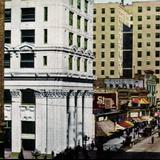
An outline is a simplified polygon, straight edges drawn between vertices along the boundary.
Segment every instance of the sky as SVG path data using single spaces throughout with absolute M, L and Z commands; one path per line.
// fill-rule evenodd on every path
M 121 2 L 121 0 L 94 0 L 95 3 L 102 2 Z M 128 4 L 131 3 L 132 0 L 124 0 L 125 5 L 127 2 Z

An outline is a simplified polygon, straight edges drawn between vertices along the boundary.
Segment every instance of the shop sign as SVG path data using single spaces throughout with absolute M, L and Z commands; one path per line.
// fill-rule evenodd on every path
M 138 117 L 138 112 L 131 112 L 130 115 L 130 117 Z
M 101 110 L 106 109 L 110 109 L 115 108 L 113 109 L 117 108 L 116 103 L 117 102 L 116 93 L 95 93 L 93 97 L 94 97 L 93 100 L 93 109 L 103 109 Z

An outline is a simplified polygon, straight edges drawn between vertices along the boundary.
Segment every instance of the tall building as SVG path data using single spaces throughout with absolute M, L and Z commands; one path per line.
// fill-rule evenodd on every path
M 159 91 L 160 85 L 160 80 L 159 82 L 160 74 L 160 24 L 160 2 L 156 1 L 136 1 L 132 4 L 133 24 L 133 68 L 134 68 L 133 72 L 136 73 L 144 74 L 144 70 L 147 70 L 152 69 L 157 77 L 157 97 L 159 97 L 160 99 L 160 89 Z
M 129 43 L 132 39 L 132 32 L 130 28 L 131 24 L 130 23 L 130 15 L 121 4 L 117 3 L 95 3 L 94 5 L 93 16 L 93 52 L 95 56 L 95 59 L 93 63 L 93 74 L 94 74 L 99 78 L 106 78 L 104 77 L 117 78 L 124 76 L 131 77 L 132 75 L 132 47 L 131 43 L 133 42 Z
M 92 62 L 93 58 L 92 51 L 92 12 L 93 1 L 91 0 L 33 0 L 5 0 L 5 53 L 4 57 L 5 73 L 5 92 L 4 96 L 5 106 L 6 135 L 6 148 L 11 148 L 12 152 L 19 152 L 22 147 L 26 150 L 32 150 L 37 149 L 42 153 L 50 154 L 52 150 L 57 153 L 63 150 L 67 147 L 73 147 L 79 144 L 84 145 L 86 139 L 90 141 L 94 138 L 94 121 L 92 111 L 92 97 L 93 87 Z
M 4 65 L 3 61 L 4 53 L 4 0 L 1 0 L 0 3 L 0 158 L 3 159 L 4 157 L 4 105 L 3 101 L 4 85 L 4 68 L 3 63 Z

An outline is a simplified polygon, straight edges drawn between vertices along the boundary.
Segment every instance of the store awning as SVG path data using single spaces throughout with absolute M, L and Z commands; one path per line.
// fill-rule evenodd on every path
M 140 104 L 139 103 L 139 98 L 132 98 L 132 103 Z
M 123 122 L 118 122 L 119 125 L 125 128 L 130 128 L 134 126 L 134 124 L 132 122 L 128 121 L 121 121 Z
M 96 136 L 108 136 L 112 135 L 115 131 L 115 126 L 114 122 L 113 122 L 109 120 L 105 121 L 96 122 Z
M 150 102 L 145 98 L 141 98 L 139 102 L 141 104 L 150 104 Z
M 144 121 L 149 121 L 153 120 L 153 117 L 147 116 L 143 116 L 140 118 Z
M 137 117 L 132 117 L 132 119 L 136 122 L 143 122 L 143 120 Z

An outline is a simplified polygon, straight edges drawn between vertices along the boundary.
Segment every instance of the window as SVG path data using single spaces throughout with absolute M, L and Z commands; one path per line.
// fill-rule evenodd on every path
M 5 89 L 4 92 L 4 103 L 7 104 L 11 104 L 12 103 L 12 99 L 10 90 L 9 89 Z
M 110 43 L 110 48 L 114 48 L 115 46 L 115 44 L 114 43 Z
M 110 20 L 110 22 L 115 22 L 115 17 L 111 17 Z
M 147 24 L 147 28 L 151 28 L 151 25 L 149 24 Z
M 46 44 L 48 41 L 48 30 L 46 29 L 44 29 L 44 43 Z
M 31 121 L 22 121 L 22 134 L 35 134 L 35 122 Z
M 113 14 L 115 13 L 115 9 L 114 8 L 110 8 L 110 13 Z
M 81 47 L 81 36 L 78 35 L 77 38 L 77 46 L 80 47 Z
M 23 53 L 22 55 L 21 53 L 21 57 L 20 66 L 22 68 L 34 68 L 34 54 L 32 53 Z
M 69 25 L 72 26 L 73 26 L 73 12 L 70 11 L 69 14 Z
M 94 33 L 93 38 L 93 40 L 96 40 L 96 35 Z
M 22 102 L 20 103 L 25 104 L 35 104 L 36 100 L 35 102 L 35 95 L 34 90 L 28 89 L 24 89 L 26 90 L 22 90 Z
M 110 64 L 110 66 L 114 66 L 114 61 L 111 61 Z
M 150 11 L 151 9 L 151 7 L 149 5 L 147 8 L 147 11 Z
M 105 66 L 105 62 L 101 62 L 101 67 L 104 67 Z
M 101 20 L 103 22 L 105 22 L 105 17 L 102 17 Z
M 77 8 L 80 9 L 81 9 L 81 0 L 77 0 Z
M 105 31 L 105 26 L 101 26 L 101 31 Z
M 96 9 L 94 7 L 93 12 L 93 14 L 96 14 Z
M 93 69 L 93 75 L 97 74 L 96 73 L 95 69 L 94 71 Z
M 142 16 L 138 16 L 138 21 L 142 21 Z
M 137 28 L 138 26 L 138 30 L 142 30 L 142 24 L 138 24 Z
M 148 61 L 147 60 L 146 65 L 150 65 L 150 61 Z
M 156 12 L 160 12 L 160 7 L 156 7 Z
M 5 9 L 5 22 L 11 22 L 11 9 Z
M 94 23 L 96 23 L 96 17 L 94 17 L 93 20 Z
M 70 55 L 68 61 L 68 69 L 71 70 L 72 70 L 73 66 L 73 57 L 74 56 Z
M 114 70 L 110 70 L 110 75 L 114 75 Z
M 4 39 L 5 43 L 11 43 L 11 31 L 10 30 L 6 30 L 5 33 L 5 41 Z
M 140 74 L 143 72 L 141 70 L 137 70 L 137 73 Z
M 156 15 L 156 20 L 160 20 L 160 15 Z
M 142 38 L 142 34 L 140 33 L 138 33 L 138 39 L 141 39 Z
M 93 48 L 96 48 L 96 43 L 93 43 Z
M 43 56 L 43 65 L 46 66 L 47 66 L 47 56 Z
M 150 51 L 147 51 L 147 56 L 150 56 Z
M 160 51 L 156 51 L 155 53 L 155 57 L 160 57 Z
M 48 19 L 48 7 L 44 7 L 44 21 L 47 21 Z
M 81 18 L 78 14 L 77 19 L 77 29 L 80 29 L 81 27 Z
M 156 33 L 156 38 L 160 38 L 160 33 Z
M 160 24 L 156 24 L 156 29 L 160 29 Z
M 93 62 L 93 67 L 97 66 L 96 65 L 96 62 Z
M 140 51 L 139 50 L 137 54 L 139 55 L 137 55 L 139 58 L 142 57 L 142 52 Z
M 155 70 L 155 73 L 158 74 L 160 73 L 160 71 L 159 70 Z
M 115 35 L 113 34 L 111 34 L 110 37 L 111 39 L 115 39 Z
M 148 41 L 146 45 L 149 46 L 152 44 L 149 42 Z
M 156 78 L 156 83 L 159 83 L 159 78 Z
M 69 46 L 73 45 L 73 33 L 69 32 Z
M 34 43 L 35 41 L 35 30 L 21 30 L 21 40 L 22 44 L 24 42 L 30 42 Z
M 96 26 L 93 26 L 93 31 L 96 31 Z
M 110 58 L 114 58 L 114 52 L 110 52 Z
M 141 60 L 140 62 L 139 60 L 137 63 L 138 66 L 141 66 L 142 64 Z
M 101 52 L 101 58 L 105 58 L 105 52 Z
M 151 18 L 151 16 L 147 16 L 147 20 L 150 20 Z
M 104 73 L 104 70 L 101 70 L 101 75 L 104 75 L 105 71 Z
M 85 19 L 84 22 L 84 31 L 87 32 L 88 30 L 88 20 Z
M 139 6 L 138 8 L 138 12 L 142 12 L 142 7 Z
M 84 62 L 84 72 L 87 72 L 87 59 L 85 59 Z
M 89 12 L 88 11 L 88 2 L 89 1 L 85 0 L 84 9 L 85 13 Z
M 101 46 L 101 48 L 105 48 L 105 43 L 102 43 Z
M 6 53 L 8 54 L 4 54 L 4 67 L 6 68 L 10 68 L 10 54 Z
M 22 8 L 21 11 L 21 20 L 22 22 L 35 21 L 35 8 Z
M 103 40 L 105 39 L 105 35 L 103 33 L 101 36 L 102 41 Z
M 80 57 L 78 57 L 77 60 L 77 71 L 80 71 Z
M 149 33 L 147 33 L 147 38 L 151 37 L 151 34 Z
M 138 48 L 141 48 L 142 47 L 142 43 L 140 42 L 137 43 Z
M 156 47 L 160 47 L 160 42 L 156 42 Z
M 88 47 L 88 39 L 86 37 L 84 40 L 84 49 L 86 50 Z
M 155 66 L 159 66 L 160 65 L 160 61 L 155 61 Z
M 103 9 L 101 11 L 103 15 L 105 12 L 105 8 L 101 8 Z
M 115 26 L 113 25 L 111 25 L 110 28 L 111 31 L 114 31 L 115 30 Z

